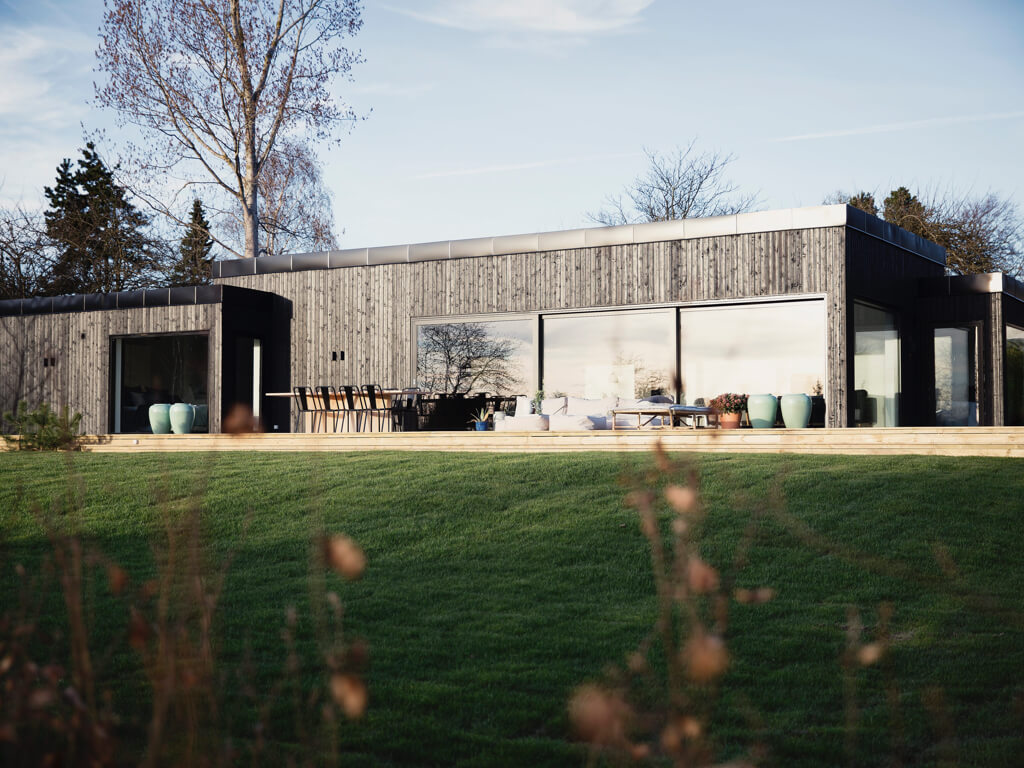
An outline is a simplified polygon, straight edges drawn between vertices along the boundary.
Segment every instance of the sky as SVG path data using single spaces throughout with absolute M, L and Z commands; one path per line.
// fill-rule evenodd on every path
M 758 194 L 758 209 L 816 205 L 835 190 L 869 190 L 881 199 L 895 186 L 1004 195 L 1024 208 L 1024 4 L 1021 0 L 809 2 L 643 0 L 365 0 L 363 30 L 347 43 L 366 59 L 334 90 L 364 118 L 339 135 L 339 144 L 320 147 L 326 184 L 332 192 L 340 247 L 364 247 L 593 226 L 587 216 L 645 169 L 644 148 L 667 153 L 696 139 L 696 149 L 733 155 L 727 174 L 740 190 Z M 92 105 L 94 51 L 103 9 L 102 0 L 0 0 L 0 202 L 38 206 L 61 158 L 77 156 L 85 131 L 105 130 L 106 154 L 114 155 L 119 138 L 111 113 Z

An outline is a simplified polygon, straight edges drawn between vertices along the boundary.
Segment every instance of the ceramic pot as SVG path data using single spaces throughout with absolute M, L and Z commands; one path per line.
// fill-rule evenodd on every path
M 195 410 L 194 406 L 184 403 L 175 403 L 169 407 L 170 426 L 174 434 L 188 434 L 191 432 L 195 418 Z
M 475 427 L 476 431 L 486 431 L 489 424 L 485 421 L 475 421 Z
M 737 429 L 740 425 L 741 413 L 721 413 L 718 417 L 720 429 Z
M 195 430 L 208 428 L 208 405 L 204 404 L 198 404 L 193 406 L 195 410 L 195 417 L 193 425 L 193 429 Z
M 778 400 L 773 395 L 767 394 L 748 395 L 747 410 L 752 427 L 756 429 L 772 429 L 776 420 Z
M 806 394 L 784 394 L 781 399 L 781 410 L 786 429 L 802 429 L 807 428 L 811 413 L 811 398 Z
M 153 404 L 149 408 L 149 418 L 152 434 L 168 434 L 171 429 L 171 424 L 169 414 L 170 405 L 166 403 Z

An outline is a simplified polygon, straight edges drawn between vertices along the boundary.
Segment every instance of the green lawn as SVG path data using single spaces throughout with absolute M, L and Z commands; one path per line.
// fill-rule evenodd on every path
M 361 582 L 329 581 L 344 599 L 347 631 L 365 637 L 371 646 L 370 708 L 365 719 L 341 728 L 346 765 L 582 765 L 584 752 L 567 740 L 566 702 L 576 684 L 598 678 L 609 663 L 619 663 L 648 631 L 656 613 L 648 552 L 633 511 L 624 507 L 622 478 L 652 466 L 647 456 L 378 453 L 367 454 L 63 455 L 0 454 L 0 599 L 13 606 L 14 565 L 34 566 L 49 548 L 31 507 L 69 493 L 68 469 L 81 478 L 84 507 L 77 525 L 85 538 L 123 566 L 137 584 L 153 575 L 152 541 L 161 530 L 153 483 L 165 482 L 175 498 L 200 492 L 213 560 L 235 552 L 217 620 L 221 658 L 227 671 L 249 662 L 256 685 L 268 685 L 283 665 L 282 626 L 287 605 L 310 616 L 309 545 L 316 531 L 344 532 L 362 544 L 370 564 Z M 1024 461 L 1005 459 L 908 457 L 795 457 L 714 455 L 698 458 L 708 510 L 700 547 L 707 560 L 728 574 L 742 533 L 775 480 L 781 481 L 789 524 L 769 515 L 759 524 L 739 586 L 773 585 L 779 596 L 766 606 L 734 605 L 727 639 L 732 656 L 713 730 L 723 758 L 752 741 L 744 725 L 749 709 L 760 719 L 771 765 L 833 765 L 846 763 L 841 656 L 848 606 L 856 607 L 870 626 L 882 601 L 894 603 L 892 662 L 904 725 L 897 730 L 908 764 L 937 764 L 949 748 L 962 765 L 1019 765 L 1024 744 Z M 125 605 L 96 585 L 92 610 L 105 679 L 115 681 L 126 744 L 142 736 L 146 703 L 134 655 L 125 643 Z M 887 764 L 892 736 L 883 664 L 858 675 L 861 716 L 858 764 Z M 935 546 L 944 546 L 957 571 L 946 577 L 935 561 Z M 921 703 L 941 690 L 945 709 L 937 714 Z M 244 708 L 236 706 L 235 737 L 245 737 Z M 302 621 L 302 647 L 311 648 L 309 624 Z M 60 617 L 59 602 L 50 602 L 51 618 Z M 792 533 L 794 524 L 808 527 L 803 538 Z

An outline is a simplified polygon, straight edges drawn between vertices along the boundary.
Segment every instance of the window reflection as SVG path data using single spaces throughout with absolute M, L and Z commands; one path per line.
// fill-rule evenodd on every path
M 1012 426 L 1024 426 L 1024 329 L 1006 325 L 1006 343 L 1004 365 L 1005 399 L 1005 424 Z
M 976 377 L 975 328 L 950 327 L 946 328 L 936 328 L 934 332 L 935 406 L 935 423 L 939 426 L 976 426 L 978 422 L 978 410 Z
M 854 354 L 854 422 L 856 426 L 899 426 L 898 400 L 900 391 L 900 342 L 894 314 L 866 304 L 854 302 L 855 349 Z
M 618 397 L 639 398 L 655 393 L 673 394 L 673 374 L 675 366 L 674 310 L 635 311 L 565 316 L 545 316 L 543 328 L 544 372 L 543 390 L 550 396 L 567 395 L 588 398 Z
M 714 397 L 725 392 L 784 394 L 790 393 L 821 394 L 825 377 L 825 309 L 823 300 L 811 300 L 684 309 L 680 313 L 680 341 L 683 394 L 686 403 L 708 402 Z
M 533 322 L 527 319 L 479 322 L 460 322 L 420 325 L 417 332 L 417 386 L 432 392 L 451 393 L 485 392 L 498 395 L 523 394 L 532 388 L 533 374 Z
M 193 425 L 193 432 L 208 432 L 208 338 L 204 335 L 191 334 L 144 337 L 128 337 L 114 340 L 121 352 L 112 357 L 111 363 L 114 367 L 120 357 L 121 367 L 111 378 L 115 415 L 114 431 L 125 433 L 150 431 L 149 406 L 153 404 L 182 402 L 197 405 L 196 419 Z

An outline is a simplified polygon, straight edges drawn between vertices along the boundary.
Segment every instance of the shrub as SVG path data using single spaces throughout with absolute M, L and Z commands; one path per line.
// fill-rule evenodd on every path
M 71 416 L 67 406 L 63 405 L 59 413 L 51 409 L 47 403 L 41 403 L 35 410 L 29 411 L 26 401 L 20 401 L 15 413 L 6 412 L 3 417 L 3 421 L 12 427 L 12 433 L 3 433 L 4 441 L 16 450 L 75 450 L 79 448 L 80 426 L 82 415 L 76 412 Z
M 741 413 L 747 409 L 747 394 L 723 393 L 712 399 L 709 406 L 719 413 Z

